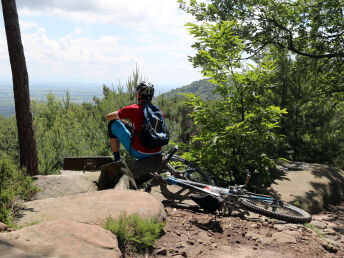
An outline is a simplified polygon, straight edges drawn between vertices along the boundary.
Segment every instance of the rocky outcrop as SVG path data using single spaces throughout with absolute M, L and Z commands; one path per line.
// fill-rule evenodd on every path
M 127 213 L 128 215 L 136 213 L 143 218 L 156 218 L 160 221 L 165 220 L 165 212 L 164 207 L 161 202 L 149 194 L 141 191 L 127 190 L 121 190 L 109 189 L 111 190 L 97 191 L 84 193 L 73 195 L 26 202 L 23 211 L 23 213 L 18 223 L 20 225 L 27 225 L 31 223 L 49 221 L 61 218 L 70 219 L 74 221 L 92 224 L 98 224 L 106 222 L 106 217 L 110 216 L 116 219 L 123 212 Z
M 37 186 L 42 190 L 33 197 L 33 200 L 38 200 L 57 197 L 72 195 L 82 193 L 89 192 L 97 190 L 97 186 L 95 182 L 99 179 L 100 172 L 89 172 L 65 171 L 61 171 L 64 173 L 60 175 L 40 175 L 33 177 L 34 183 Z
M 276 177 L 272 185 L 272 189 L 280 196 L 282 200 L 293 203 L 300 206 L 312 214 L 318 213 L 322 211 L 330 204 L 335 204 L 344 199 L 344 171 L 339 169 L 320 164 L 314 164 L 298 162 L 292 162 L 287 164 L 281 172 Z
M 121 253 L 118 247 L 117 237 L 109 231 L 99 226 L 76 222 L 66 219 L 59 219 L 53 221 L 45 222 L 18 230 L 13 232 L 0 234 L 0 257 L 8 258 L 11 257 L 81 257 L 85 258 L 90 257 L 121 257 Z

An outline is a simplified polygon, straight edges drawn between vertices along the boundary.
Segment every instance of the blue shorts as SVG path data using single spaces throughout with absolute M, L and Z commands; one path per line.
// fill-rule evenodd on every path
M 142 159 L 161 154 L 161 152 L 157 153 L 143 153 L 139 152 L 132 148 L 131 143 L 132 136 L 128 129 L 125 126 L 120 120 L 114 120 L 110 122 L 110 128 L 112 136 L 115 136 L 130 154 L 137 159 Z

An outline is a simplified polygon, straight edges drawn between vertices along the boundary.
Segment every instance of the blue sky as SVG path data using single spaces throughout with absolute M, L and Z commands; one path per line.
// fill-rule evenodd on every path
M 169 88 L 183 86 L 201 78 L 201 74 L 187 61 L 187 56 L 194 54 L 191 46 L 194 41 L 183 24 L 192 21 L 192 17 L 179 10 L 177 0 L 41 0 L 17 0 L 17 5 L 26 60 L 31 83 L 73 83 L 118 84 L 119 80 L 123 85 L 137 65 L 142 75 L 158 87 Z M 0 23 L 0 82 L 11 82 L 11 73 L 3 21 L 1 16 Z

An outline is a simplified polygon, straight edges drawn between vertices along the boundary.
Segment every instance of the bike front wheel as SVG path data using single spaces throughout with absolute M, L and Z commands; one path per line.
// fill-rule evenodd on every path
M 310 222 L 312 219 L 311 215 L 305 211 L 299 208 L 279 200 L 275 200 L 271 199 L 270 200 L 257 198 L 256 197 L 242 198 L 238 198 L 238 203 L 243 209 L 272 218 L 292 223 L 301 223 L 301 224 Z
M 173 176 L 178 179 L 182 179 L 203 184 L 209 185 L 213 185 L 215 184 L 211 177 L 207 175 L 207 173 L 200 168 L 195 165 L 187 160 L 178 156 L 174 155 L 166 166 L 166 168 L 162 171 L 161 175 L 164 177 Z M 195 193 L 195 191 L 191 189 L 187 189 L 177 185 L 168 185 L 160 185 L 161 192 L 166 199 L 174 201 L 176 200 L 181 201 L 189 199 L 191 194 Z

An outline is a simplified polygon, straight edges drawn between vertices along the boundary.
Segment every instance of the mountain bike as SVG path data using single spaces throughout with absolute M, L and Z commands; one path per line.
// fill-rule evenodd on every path
M 224 187 L 217 187 L 207 173 L 192 163 L 174 154 L 177 150 L 176 146 L 169 154 L 164 157 L 162 164 L 156 173 L 152 174 L 152 180 L 160 185 L 161 193 L 169 200 L 182 202 L 183 200 L 190 199 L 197 203 L 206 213 L 212 213 L 218 210 L 224 212 L 230 213 L 235 210 L 244 210 L 249 211 L 272 218 L 292 223 L 306 223 L 310 222 L 312 218 L 310 214 L 303 210 L 284 201 L 269 195 L 257 194 L 246 190 L 250 177 L 248 176 L 244 185 Z M 150 192 L 151 183 L 147 185 L 145 191 Z
M 167 178 L 173 176 L 174 178 L 186 180 L 191 182 L 195 182 L 202 183 L 209 185 L 215 185 L 215 184 L 211 177 L 204 171 L 191 162 L 179 156 L 173 154 L 179 149 L 176 145 L 168 154 L 163 155 L 162 162 L 159 169 L 155 174 L 159 174 L 162 178 Z M 173 185 L 164 183 L 158 178 L 155 175 L 152 180 L 148 182 L 145 188 L 146 193 L 151 191 L 151 187 L 159 185 L 162 195 L 167 199 L 171 201 L 177 201 L 182 202 L 183 200 L 190 199 L 190 195 L 194 192 L 192 189 L 182 188 L 178 186 Z

